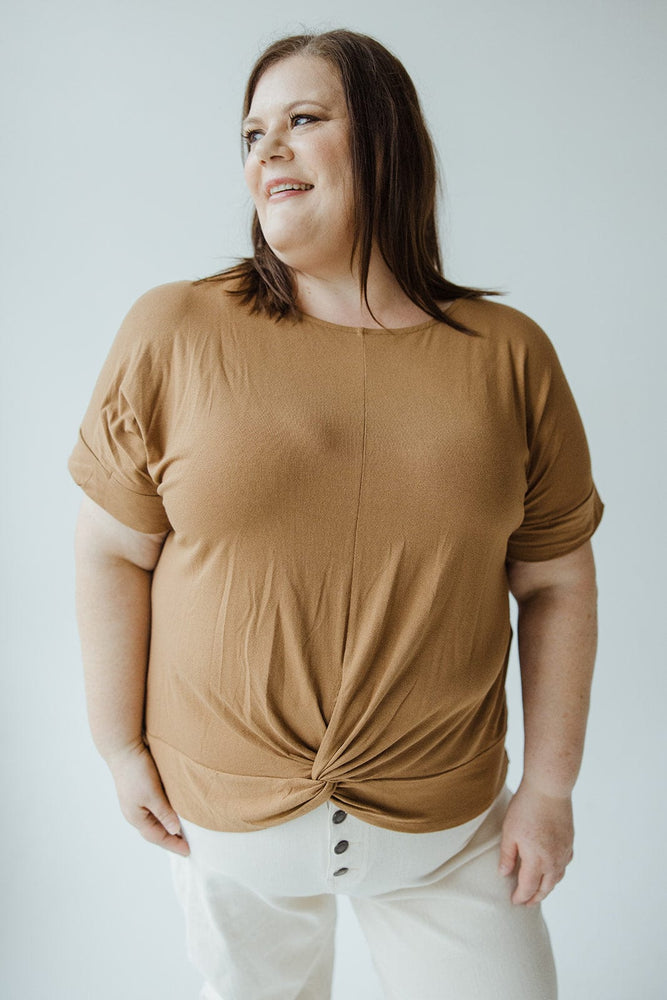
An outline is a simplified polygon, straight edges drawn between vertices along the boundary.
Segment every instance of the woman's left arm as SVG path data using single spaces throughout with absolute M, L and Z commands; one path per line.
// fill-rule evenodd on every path
M 509 587 L 518 604 L 518 641 L 523 703 L 525 743 L 523 777 L 505 817 L 501 848 L 500 873 L 510 875 L 519 861 L 518 883 L 512 897 L 512 903 L 534 905 L 542 901 L 562 878 L 571 859 L 574 835 L 571 794 L 581 766 L 597 642 L 597 590 L 593 555 L 590 541 L 564 556 L 542 562 L 507 561 Z

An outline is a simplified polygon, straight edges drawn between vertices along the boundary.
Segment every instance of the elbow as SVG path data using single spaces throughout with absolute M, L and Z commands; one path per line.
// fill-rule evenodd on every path
M 595 565 L 591 543 L 588 541 L 574 551 L 550 560 L 538 562 L 511 561 L 507 565 L 508 586 L 519 607 L 531 604 L 537 601 L 569 599 L 581 601 L 588 606 L 597 604 L 598 591 Z

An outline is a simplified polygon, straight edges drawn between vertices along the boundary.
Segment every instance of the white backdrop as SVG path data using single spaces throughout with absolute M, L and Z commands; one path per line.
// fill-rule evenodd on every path
M 322 0 L 226 4 L 221 0 L 4 0 L 2 48 L 2 281 L 3 545 L 2 897 L 4 920 L 1 996 L 7 1000 L 195 1000 L 199 981 L 186 959 L 181 915 L 172 893 L 167 855 L 144 842 L 121 818 L 110 778 L 88 735 L 73 605 L 72 531 L 80 496 L 65 467 L 97 373 L 121 319 L 137 296 L 155 284 L 212 273 L 246 250 L 250 205 L 243 183 L 238 140 L 240 100 L 249 66 L 265 44 L 286 33 L 343 26 L 373 34 L 397 53 L 414 77 L 441 157 L 446 183 L 444 235 L 448 273 L 461 283 L 506 288 L 508 302 L 537 319 L 556 345 L 587 427 L 596 481 L 607 511 L 593 543 L 599 565 L 601 638 L 585 762 L 575 793 L 577 841 L 568 876 L 544 905 L 556 952 L 563 1000 L 657 1000 L 667 994 L 664 933 L 665 744 L 664 438 L 666 162 L 664 114 L 667 7 L 659 0 L 440 0 L 436 3 L 338 0 L 336 13 Z M 334 1000 L 375 1000 L 381 994 L 348 900 L 340 900 Z M 510 679 L 512 782 L 520 775 L 522 738 L 516 661 Z

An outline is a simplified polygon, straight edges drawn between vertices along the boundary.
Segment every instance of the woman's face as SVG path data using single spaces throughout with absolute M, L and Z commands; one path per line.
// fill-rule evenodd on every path
M 348 270 L 353 234 L 352 170 L 349 149 L 349 120 L 342 83 L 335 67 L 319 57 L 296 55 L 280 61 L 265 71 L 257 83 L 244 128 L 248 152 L 245 168 L 245 179 L 255 204 L 264 236 L 275 255 L 291 267 L 311 274 Z M 274 190 L 285 183 L 306 186 L 305 190 Z

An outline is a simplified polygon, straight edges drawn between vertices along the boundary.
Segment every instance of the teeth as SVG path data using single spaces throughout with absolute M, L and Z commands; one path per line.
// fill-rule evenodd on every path
M 270 188 L 269 193 L 270 196 L 279 192 L 290 190 L 310 190 L 314 185 L 306 184 L 301 184 L 283 183 Z

